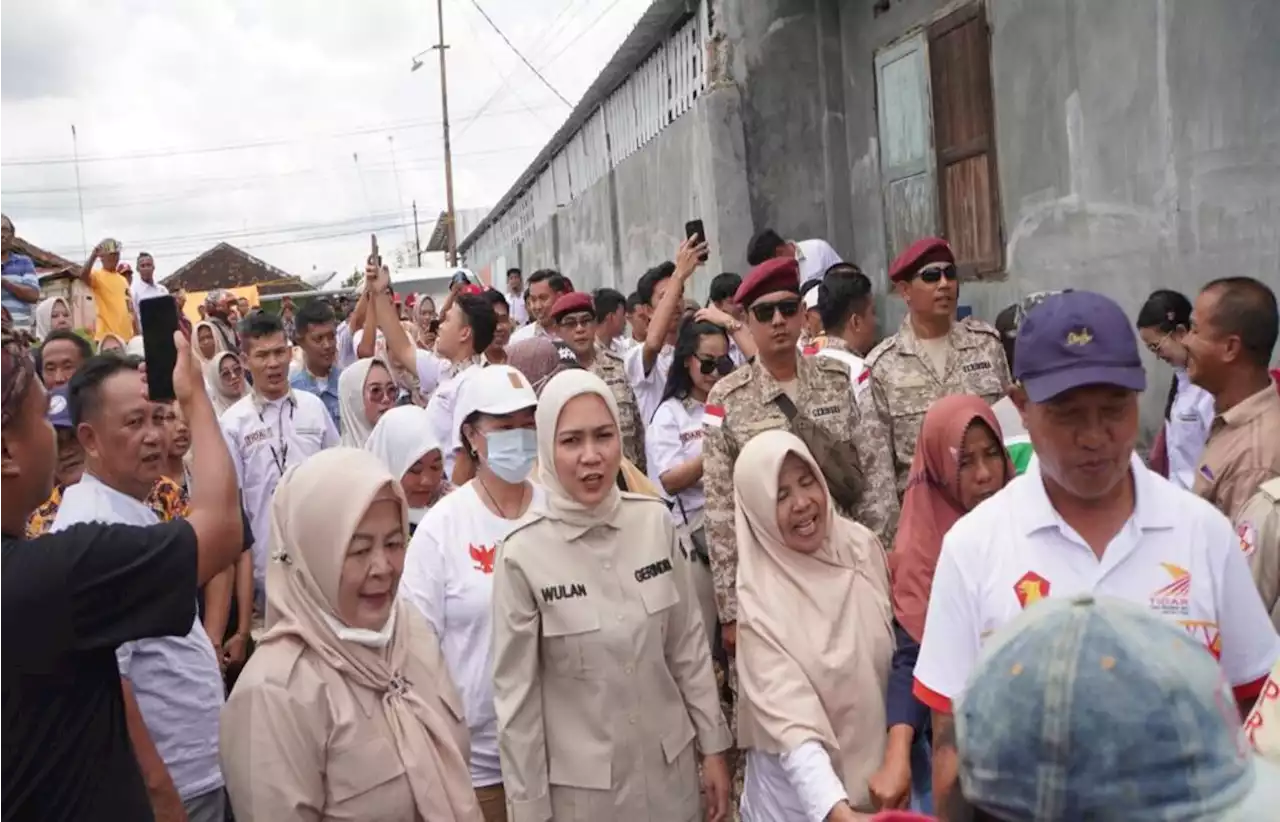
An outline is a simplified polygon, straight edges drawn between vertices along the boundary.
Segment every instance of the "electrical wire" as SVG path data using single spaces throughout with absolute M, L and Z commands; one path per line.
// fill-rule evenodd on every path
M 478 0 L 470 0 L 472 4 L 508 47 L 532 73 L 568 107 L 572 110 L 573 104 L 550 83 L 514 45 L 479 4 Z

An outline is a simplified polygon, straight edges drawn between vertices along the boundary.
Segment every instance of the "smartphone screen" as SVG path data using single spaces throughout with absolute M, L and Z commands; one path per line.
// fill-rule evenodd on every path
M 690 238 L 697 234 L 700 242 L 707 242 L 707 238 L 702 220 L 697 219 L 689 221 L 685 224 L 686 238 Z M 700 260 L 704 262 L 707 260 L 709 254 L 705 253 L 700 256 Z
M 177 353 L 174 341 L 174 334 L 179 328 L 179 317 L 177 305 L 172 296 L 147 298 L 139 304 L 139 318 L 142 330 L 149 396 L 152 401 L 165 401 L 176 399 L 173 384 L 173 372 L 176 365 Z

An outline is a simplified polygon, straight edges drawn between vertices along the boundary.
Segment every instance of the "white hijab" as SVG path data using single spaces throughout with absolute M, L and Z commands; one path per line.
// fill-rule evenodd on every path
M 350 366 L 343 370 L 338 382 L 338 391 L 341 425 L 341 443 L 346 447 L 363 448 L 369 438 L 374 426 L 365 415 L 363 399 L 363 388 L 373 365 L 380 365 L 391 375 L 391 370 L 383 358 L 375 356 L 358 360 Z
M 36 338 L 43 341 L 52 332 L 53 310 L 57 303 L 61 303 L 70 317 L 70 306 L 64 298 L 59 296 L 53 296 L 38 302 L 34 313 Z
M 222 384 L 220 376 L 221 363 L 228 358 L 239 361 L 235 352 L 227 351 L 216 352 L 212 358 L 204 362 L 203 367 L 205 377 L 206 389 L 211 401 L 216 415 L 219 416 L 238 401 L 247 391 L 247 387 L 239 395 L 228 393 Z
M 425 409 L 412 405 L 394 407 L 385 413 L 374 427 L 364 446 L 366 450 L 378 457 L 398 482 L 414 464 L 432 451 L 443 451 L 442 446 L 432 429 L 431 418 Z M 415 524 L 420 521 L 426 509 L 409 508 L 409 521 Z

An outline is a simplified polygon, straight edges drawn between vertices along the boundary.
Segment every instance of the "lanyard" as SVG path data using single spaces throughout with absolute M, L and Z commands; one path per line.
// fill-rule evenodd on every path
M 278 411 L 276 431 L 278 448 L 274 445 L 268 443 L 272 458 L 282 478 L 288 468 L 288 443 L 284 435 L 284 409 L 282 405 Z M 296 404 L 291 396 L 286 400 L 289 410 L 290 427 L 292 426 Z M 258 415 L 261 423 L 266 425 L 264 413 L 264 408 L 258 408 Z

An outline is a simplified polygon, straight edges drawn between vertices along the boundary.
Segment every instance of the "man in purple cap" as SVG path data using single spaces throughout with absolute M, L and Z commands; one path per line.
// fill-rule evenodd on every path
M 1050 296 L 1028 313 L 1016 338 L 1013 400 L 1022 414 L 1038 459 L 1018 478 L 959 521 L 943 538 L 920 653 L 915 669 L 914 695 L 933 710 L 936 801 L 942 806 L 956 768 L 953 702 L 961 696 L 986 636 L 1044 598 L 1066 596 L 1107 596 L 1135 602 L 1181 627 L 1219 660 L 1223 674 L 1246 713 L 1280 654 L 1280 641 L 1264 608 L 1231 523 L 1211 505 L 1148 469 L 1134 452 L 1138 434 L 1138 401 L 1146 382 L 1135 333 L 1123 310 L 1107 296 L 1078 290 Z
M 858 392 L 863 415 L 877 422 L 892 446 L 899 497 L 905 492 L 917 438 L 926 411 L 937 398 L 954 394 L 974 394 L 993 404 L 1005 395 L 1011 381 L 999 334 L 994 327 L 970 317 L 955 320 L 960 282 L 952 248 L 942 238 L 930 237 L 917 240 L 892 263 L 888 276 L 909 310 L 898 332 L 884 340 L 867 355 L 865 366 L 871 374 L 868 391 Z

